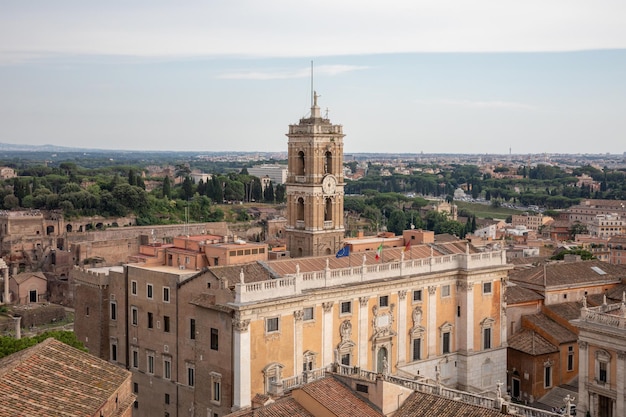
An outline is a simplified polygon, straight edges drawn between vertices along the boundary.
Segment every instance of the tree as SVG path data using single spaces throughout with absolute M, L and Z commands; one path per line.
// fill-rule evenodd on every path
M 194 193 L 193 186 L 193 182 L 191 178 L 192 177 L 186 176 L 183 181 L 182 185 L 183 197 L 186 200 L 190 199 L 193 195 Z
M 387 226 L 388 231 L 392 232 L 397 235 L 402 235 L 402 233 L 406 228 L 407 221 L 405 214 L 402 210 L 394 210 L 391 214 Z
M 286 188 L 284 184 L 277 184 L 276 186 L 275 195 L 275 199 L 277 203 L 284 203 L 286 200 Z
M 274 203 L 275 197 L 274 192 L 274 188 L 272 182 L 270 181 L 266 187 L 264 191 L 264 201 L 267 203 Z
M 163 181 L 163 197 L 167 199 L 171 198 L 171 185 L 170 180 L 168 176 L 165 176 L 164 180 Z

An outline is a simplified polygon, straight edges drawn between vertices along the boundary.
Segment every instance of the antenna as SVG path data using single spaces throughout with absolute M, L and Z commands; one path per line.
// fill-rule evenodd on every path
M 314 87 L 313 68 L 313 60 L 311 60 L 311 107 L 315 106 L 314 105 Z

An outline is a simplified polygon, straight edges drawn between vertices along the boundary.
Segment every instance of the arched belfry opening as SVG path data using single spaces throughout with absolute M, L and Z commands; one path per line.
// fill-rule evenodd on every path
M 296 220 L 303 221 L 304 221 L 304 198 L 300 197 L 297 201 L 297 209 L 296 211 L 297 215 Z
M 295 171 L 296 175 L 301 176 L 305 175 L 305 155 L 303 151 L 299 151 L 297 155 L 296 164 L 296 169 Z
M 324 164 L 324 172 L 327 174 L 333 174 L 333 166 L 332 162 L 333 159 L 332 152 L 328 151 L 325 153 Z
M 324 221 L 331 221 L 333 220 L 332 211 L 333 213 L 332 207 L 333 209 L 332 199 L 331 198 L 327 198 L 326 197 L 325 202 Z

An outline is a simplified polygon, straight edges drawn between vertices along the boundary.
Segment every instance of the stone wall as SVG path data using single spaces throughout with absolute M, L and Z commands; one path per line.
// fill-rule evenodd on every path
M 32 305 L 21 307 L 13 307 L 13 315 L 22 315 L 21 326 L 23 328 L 28 328 L 32 326 L 39 326 L 49 324 L 63 320 L 66 316 L 66 312 L 63 306 L 49 304 L 45 304 L 41 305 Z

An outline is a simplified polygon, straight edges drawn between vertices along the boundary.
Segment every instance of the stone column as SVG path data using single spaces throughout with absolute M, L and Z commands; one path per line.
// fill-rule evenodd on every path
M 358 337 L 358 365 L 361 369 L 372 370 L 367 368 L 367 356 L 368 352 L 367 348 L 368 340 L 368 303 L 369 297 L 365 296 L 359 298 L 360 305 L 359 310 Z
M 428 357 L 432 357 L 437 355 L 437 325 L 436 327 L 437 321 L 436 313 L 437 305 L 436 294 L 437 286 L 428 286 L 428 293 L 429 294 L 428 301 L 428 327 L 427 331 L 428 335 Z
M 4 304 L 9 304 L 10 302 L 9 280 L 9 268 L 8 266 L 3 259 L 0 258 L 0 267 L 3 271 L 4 289 L 4 294 L 3 298 Z
M 303 310 L 297 310 L 293 312 L 294 316 L 294 376 L 299 374 L 303 369 L 303 334 L 303 318 L 304 314 Z
M 406 302 L 407 290 L 402 290 L 398 292 L 399 303 L 398 308 L 398 352 L 397 356 L 398 360 L 398 364 L 403 365 L 406 363 L 406 351 L 407 329 L 407 307 Z
M 243 408 L 251 406 L 251 386 L 250 353 L 250 336 L 249 329 L 250 319 L 244 320 L 237 316 L 233 318 L 233 374 L 233 409 L 237 410 Z
M 15 324 L 15 339 L 21 339 L 21 316 L 15 316 L 13 317 Z
M 333 353 L 332 341 L 333 329 L 333 317 L 332 313 L 333 307 L 334 302 L 322 302 L 323 312 L 323 321 L 322 325 L 323 329 L 323 343 L 322 362 L 322 366 L 326 366 L 334 362 Z
M 616 369 L 616 383 L 617 387 L 616 406 L 616 411 L 613 415 L 620 416 L 624 416 L 626 412 L 624 399 L 625 379 L 626 352 L 622 351 L 618 351 L 618 356 L 617 354 L 618 361 Z
M 578 397 L 577 414 L 584 415 L 588 411 L 590 411 L 589 406 L 589 395 L 585 387 L 588 382 L 588 344 L 584 341 L 579 341 L 579 388 Z

